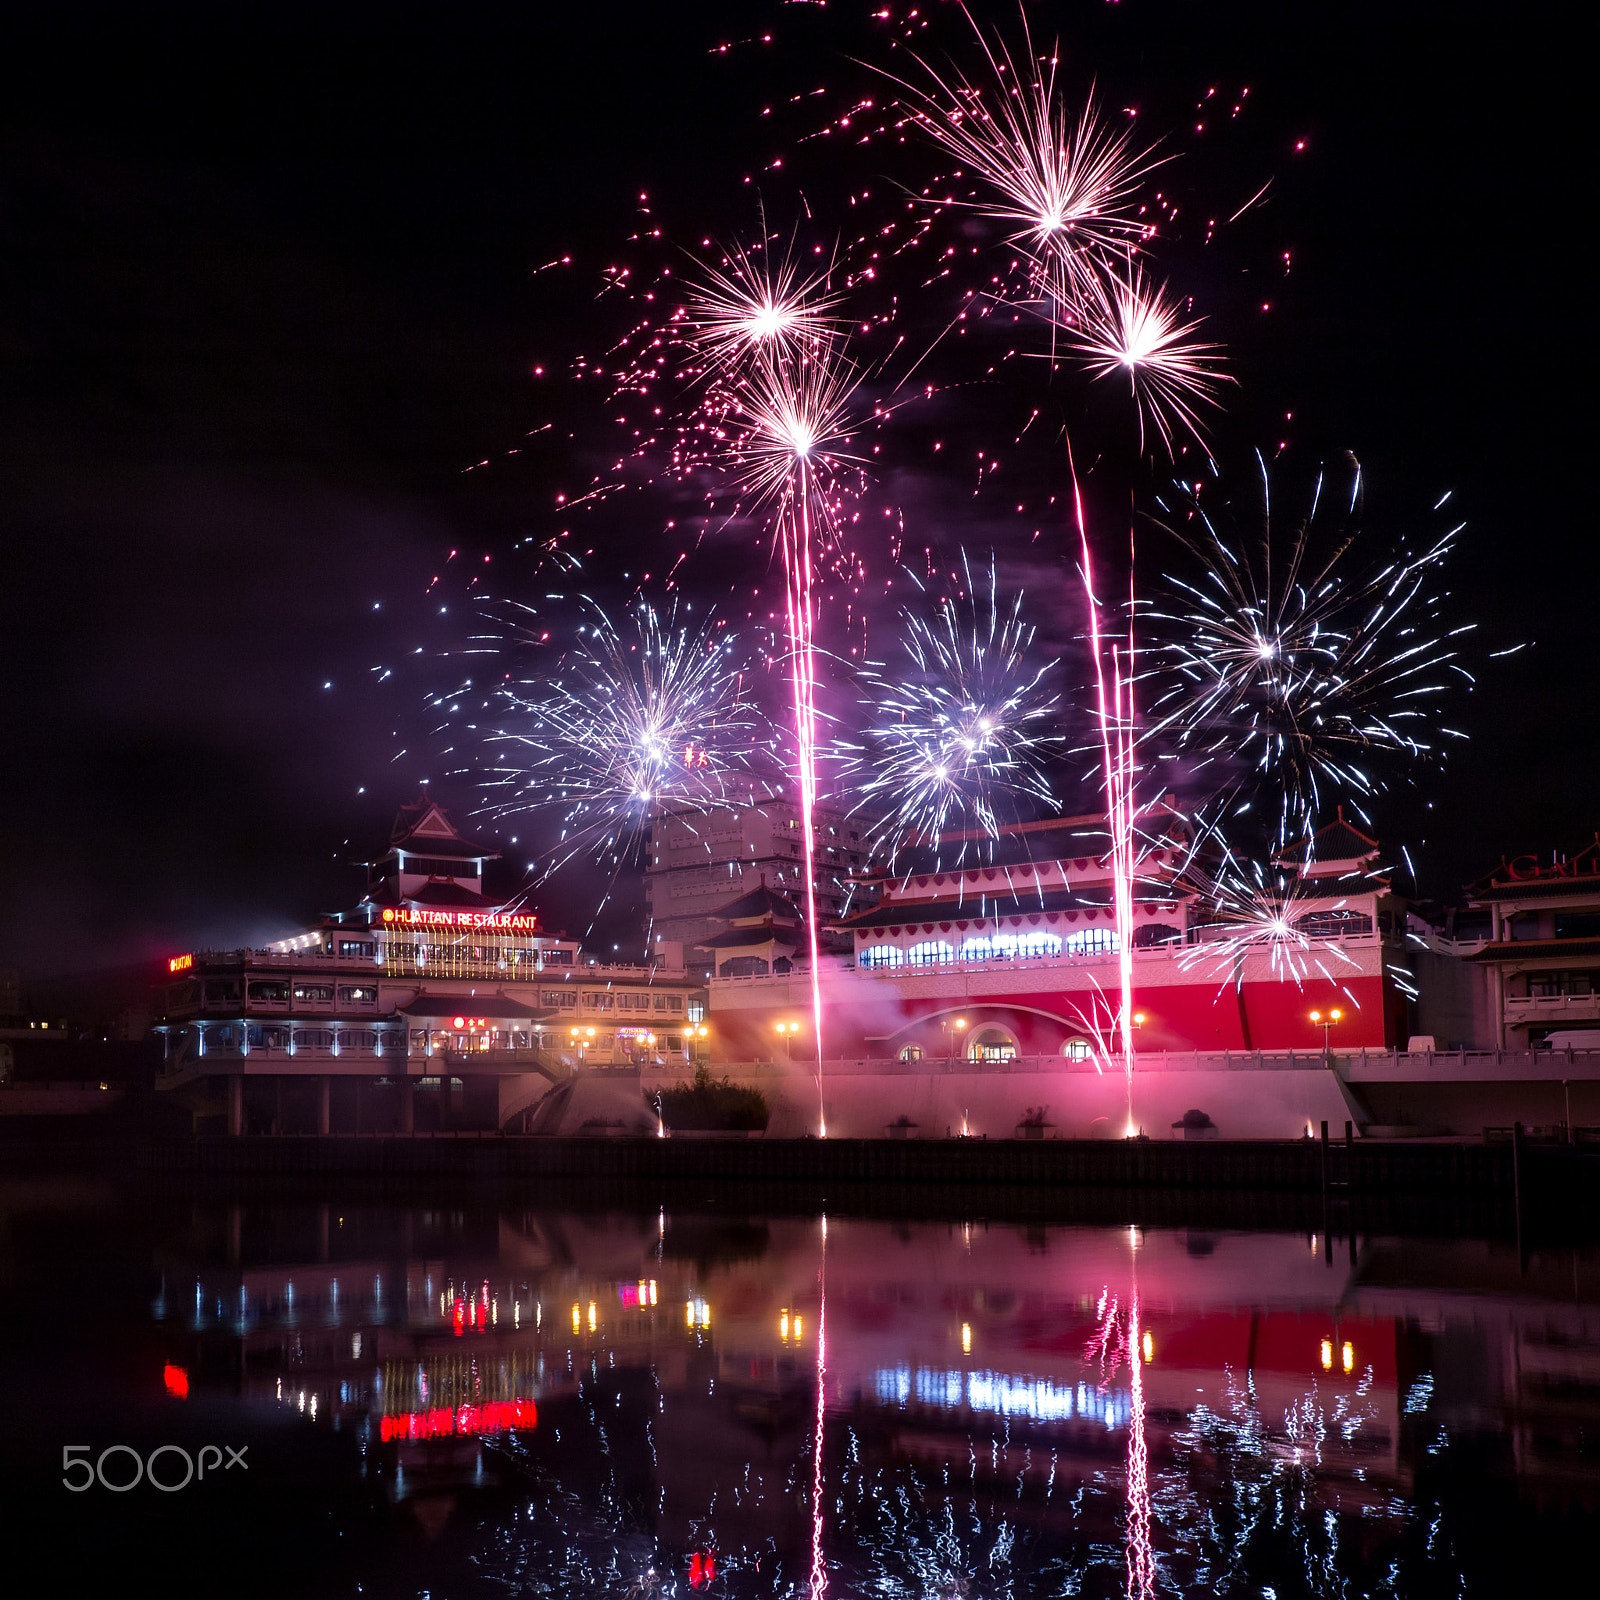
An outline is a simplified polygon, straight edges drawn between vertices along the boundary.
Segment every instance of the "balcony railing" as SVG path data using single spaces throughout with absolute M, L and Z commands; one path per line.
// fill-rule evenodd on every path
M 1479 1078 L 1500 1073 L 1516 1078 L 1600 1078 L 1600 1050 L 1507 1050 L 1419 1052 L 1392 1050 L 1335 1051 L 1327 1056 L 1315 1049 L 1302 1051 L 1135 1052 L 1135 1073 L 1215 1071 L 1241 1072 L 1304 1071 L 1332 1068 L 1346 1078 L 1388 1074 L 1438 1081 Z M 823 1075 L 899 1076 L 973 1072 L 986 1075 L 1064 1073 L 1121 1079 L 1124 1071 L 1119 1057 L 1076 1060 L 1058 1055 L 1026 1055 L 1003 1060 L 974 1061 L 960 1055 L 942 1056 L 930 1052 L 917 1062 L 878 1058 L 832 1059 L 822 1062 Z M 796 1058 L 792 1064 L 782 1059 L 716 1063 L 714 1071 L 731 1076 L 810 1076 L 816 1072 L 815 1061 Z M 687 1064 L 665 1069 L 688 1072 Z
M 1520 996 L 1508 995 L 1504 998 L 1507 1017 L 1548 1016 L 1578 1016 L 1591 1019 L 1600 1013 L 1600 993 L 1590 991 L 1586 993 Z

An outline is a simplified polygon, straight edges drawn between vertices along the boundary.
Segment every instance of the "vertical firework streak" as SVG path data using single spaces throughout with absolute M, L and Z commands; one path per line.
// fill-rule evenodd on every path
M 797 766 L 806 889 L 806 910 L 812 1016 L 816 1058 L 819 1137 L 826 1137 L 826 1114 L 822 1087 L 823 1027 L 816 897 L 815 843 L 813 817 L 817 792 L 816 750 L 815 613 L 812 579 L 809 464 L 802 455 L 798 462 L 798 493 L 790 504 L 790 515 L 782 519 L 787 615 L 791 649 L 791 672 L 797 739 Z
M 1146 1600 L 1154 1593 L 1154 1565 L 1151 1541 L 1151 1514 L 1148 1453 L 1142 1377 L 1143 1357 L 1139 1299 L 1136 1274 L 1131 1289 L 1129 1313 L 1130 1422 L 1127 1473 L 1127 1541 L 1126 1560 L 1128 1600 Z
M 823 1518 L 822 1507 L 823 1472 L 823 1438 L 825 1407 L 826 1339 L 826 1267 L 827 1221 L 825 1212 L 821 1219 L 821 1249 L 819 1265 L 819 1310 L 816 1363 L 816 1400 L 813 1445 L 812 1528 L 812 1561 L 810 1581 L 810 1600 L 821 1600 L 825 1592 L 826 1574 L 822 1549 Z
M 1081 490 L 1073 473 L 1073 498 L 1080 539 L 1081 569 L 1087 607 L 1096 689 L 1096 717 L 1100 738 L 1113 885 L 1113 910 L 1117 939 L 1119 998 L 1116 1022 L 1127 1093 L 1128 1134 L 1133 1132 L 1133 1034 L 1132 885 L 1134 857 L 1132 640 L 1131 619 L 1126 673 L 1117 646 L 1111 648 L 1111 683 L 1109 699 L 1096 591 Z
M 814 551 L 818 535 L 831 532 L 830 499 L 851 459 L 841 452 L 856 373 L 827 340 L 793 355 L 778 353 L 759 359 L 733 386 L 730 408 L 741 429 L 733 444 L 735 468 L 756 502 L 775 506 L 775 541 L 784 570 L 786 616 L 797 747 L 796 760 L 805 872 L 809 964 L 820 1135 L 826 1137 L 825 1107 L 822 1096 L 823 1023 L 815 881 L 814 811 L 817 793 L 817 746 Z
M 1126 1336 L 1122 1329 L 1123 1317 L 1119 1299 L 1108 1288 L 1103 1289 L 1097 1308 L 1098 1327 L 1086 1347 L 1085 1359 L 1099 1364 L 1102 1391 L 1110 1384 L 1123 1358 L 1128 1361 L 1130 1378 L 1126 1486 L 1127 1507 L 1126 1600 L 1151 1600 L 1156 1588 L 1151 1529 L 1148 1441 L 1146 1436 L 1142 1368 L 1144 1356 L 1136 1262 L 1131 1266 L 1130 1299 L 1126 1317 Z M 1136 1253 L 1139 1237 L 1130 1228 L 1130 1243 Z

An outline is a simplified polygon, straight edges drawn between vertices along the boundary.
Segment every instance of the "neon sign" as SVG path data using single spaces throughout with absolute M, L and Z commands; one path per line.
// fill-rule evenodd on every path
M 382 1442 L 479 1435 L 510 1429 L 531 1429 L 537 1426 L 536 1403 L 531 1400 L 515 1400 L 463 1405 L 457 1408 L 437 1408 L 423 1412 L 383 1416 L 380 1421 L 380 1438 Z
M 456 1016 L 453 1020 L 453 1026 L 457 1029 L 486 1030 L 488 1025 L 488 1018 Z
M 414 926 L 436 926 L 532 932 L 537 928 L 536 914 L 522 913 L 462 911 L 444 911 L 424 909 L 384 908 L 383 916 L 384 923 Z
M 168 964 L 169 972 L 174 974 L 193 968 L 194 958 L 193 953 L 186 953 L 169 958 Z

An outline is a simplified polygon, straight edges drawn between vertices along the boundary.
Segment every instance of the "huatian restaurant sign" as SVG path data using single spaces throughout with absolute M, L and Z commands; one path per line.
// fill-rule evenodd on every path
M 176 973 L 193 968 L 194 959 L 192 952 L 168 958 L 169 973 Z
M 384 923 L 412 926 L 438 926 L 485 930 L 499 930 L 532 932 L 536 930 L 537 918 L 536 914 L 518 913 L 461 911 L 445 911 L 422 909 L 386 908 L 383 913 Z

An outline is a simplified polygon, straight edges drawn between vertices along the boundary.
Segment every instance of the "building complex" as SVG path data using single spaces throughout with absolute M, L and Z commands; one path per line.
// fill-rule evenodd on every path
M 164 985 L 162 1086 L 232 1130 L 408 1131 L 453 1126 L 554 1131 L 556 1104 L 571 1127 L 574 1080 L 611 1080 L 636 1110 L 613 1116 L 588 1104 L 583 1127 L 637 1129 L 637 1109 L 702 1065 L 759 1086 L 774 1108 L 773 1132 L 924 1136 L 1034 1128 L 1082 1135 L 1170 1127 L 1189 1135 L 1294 1133 L 1319 1123 L 1422 1127 L 1495 1116 L 1489 1099 L 1471 1088 L 1408 1102 L 1406 1087 L 1457 1058 L 1461 1081 L 1493 1078 L 1508 1051 L 1534 1058 L 1600 1041 L 1600 845 L 1569 863 L 1506 863 L 1469 891 L 1490 922 L 1483 939 L 1448 938 L 1413 912 L 1382 870 L 1380 844 L 1340 817 L 1279 859 L 1270 889 L 1223 889 L 1170 797 L 1140 815 L 1130 947 L 1120 950 L 1103 817 L 1054 818 L 1004 829 L 979 863 L 948 867 L 910 852 L 889 870 L 871 862 L 846 817 L 818 814 L 819 970 L 813 975 L 797 816 L 779 800 L 658 821 L 648 845 L 655 960 L 637 967 L 598 963 L 522 901 L 499 899 L 484 887 L 497 852 L 465 837 L 429 798 L 402 809 L 359 902 L 271 949 L 175 955 Z M 1127 1081 L 1121 1047 L 1121 970 L 1130 966 L 1135 1079 Z M 1548 1121 L 1573 1120 L 1570 1086 Z M 820 1040 L 812 1006 L 813 976 L 823 998 Z M 1562 1082 L 1600 1077 L 1575 1064 Z

